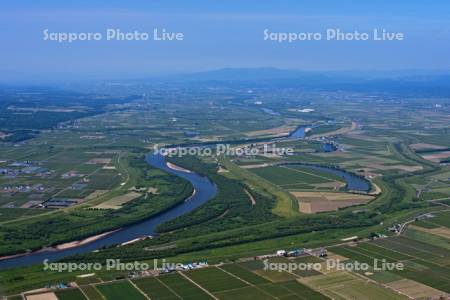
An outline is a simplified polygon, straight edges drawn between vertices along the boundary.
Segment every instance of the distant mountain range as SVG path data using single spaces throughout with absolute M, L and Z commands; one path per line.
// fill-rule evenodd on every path
M 343 90 L 367 92 L 407 93 L 417 95 L 450 96 L 450 71 L 433 71 L 411 70 L 389 71 L 313 71 L 291 70 L 272 68 L 227 68 L 217 70 L 172 76 L 165 79 L 195 83 L 213 82 L 230 85 L 248 85 L 258 87 L 298 87 L 325 90 Z
M 267 79 L 296 79 L 313 78 L 325 80 L 330 79 L 341 81 L 356 80 L 385 79 L 406 79 L 415 81 L 417 80 L 421 81 L 425 80 L 434 79 L 438 77 L 450 77 L 450 71 L 440 70 L 430 71 L 426 70 L 410 70 L 388 71 L 369 70 L 359 71 L 309 71 L 290 69 L 282 69 L 268 67 L 264 68 L 227 68 L 201 72 L 187 74 L 178 76 L 185 78 L 200 80 L 234 80 L 241 81 Z
M 264 88 L 268 89 L 287 88 L 298 88 L 304 91 L 322 91 L 329 92 L 338 91 L 372 93 L 380 94 L 385 93 L 407 96 L 419 97 L 423 96 L 438 97 L 450 97 L 450 71 L 440 70 L 433 71 L 427 70 L 372 71 L 368 70 L 362 71 L 310 71 L 289 69 L 267 68 L 227 68 L 209 71 L 171 75 L 156 75 L 134 79 L 88 80 L 78 82 L 56 83 L 49 85 L 76 91 L 80 89 L 97 92 L 101 91 L 108 94 L 113 92 L 118 95 L 136 94 L 138 90 L 144 94 L 145 88 L 139 90 L 138 87 L 152 86 L 163 87 L 167 85 L 184 86 L 182 85 L 223 87 L 236 88 Z

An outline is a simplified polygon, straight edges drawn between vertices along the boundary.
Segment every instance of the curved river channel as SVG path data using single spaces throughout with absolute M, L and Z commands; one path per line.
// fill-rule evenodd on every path
M 195 190 L 195 193 L 183 202 L 166 211 L 141 222 L 126 227 L 89 243 L 63 250 L 49 249 L 39 251 L 7 259 L 0 260 L 0 269 L 10 268 L 24 266 L 41 263 L 46 259 L 52 261 L 76 254 L 85 253 L 90 252 L 103 247 L 123 243 L 143 236 L 154 235 L 156 226 L 185 214 L 200 206 L 214 197 L 217 191 L 216 185 L 207 178 L 193 172 L 170 169 L 166 164 L 165 157 L 159 154 L 151 154 L 146 157 L 146 161 L 152 166 L 160 169 L 189 181 Z
M 46 259 L 53 261 L 76 254 L 91 252 L 106 246 L 110 246 L 123 243 L 141 237 L 155 234 L 155 228 L 162 223 L 172 220 L 189 212 L 205 203 L 214 197 L 217 192 L 217 186 L 207 178 L 193 172 L 172 169 L 167 166 L 165 157 L 159 154 L 149 154 L 145 159 L 150 165 L 187 180 L 190 182 L 195 190 L 195 193 L 183 202 L 166 211 L 135 224 L 113 232 L 107 235 L 89 243 L 62 250 L 53 249 L 45 249 L 27 254 L 6 259 L 0 261 L 0 270 L 9 268 L 25 266 L 41 263 Z M 370 184 L 366 179 L 344 171 L 339 169 L 318 166 L 304 165 L 307 167 L 334 174 L 344 179 L 347 184 L 347 189 L 359 191 L 366 191 L 370 190 Z M 291 134 L 290 138 L 300 138 L 304 137 L 305 131 L 305 127 L 299 127 Z

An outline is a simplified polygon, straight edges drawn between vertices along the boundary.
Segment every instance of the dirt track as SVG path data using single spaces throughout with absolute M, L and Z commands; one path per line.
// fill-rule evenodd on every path
M 345 134 L 350 132 L 356 129 L 357 127 L 357 123 L 352 121 L 352 123 L 350 127 L 345 127 L 334 131 L 321 134 L 318 134 L 312 135 L 308 138 L 312 139 L 316 138 L 332 136 L 337 135 Z

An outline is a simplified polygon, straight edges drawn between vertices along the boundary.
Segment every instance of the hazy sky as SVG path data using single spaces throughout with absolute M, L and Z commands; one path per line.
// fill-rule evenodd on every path
M 48 0 L 12 1 L 0 0 L 0 81 L 38 79 L 114 78 L 138 77 L 155 74 L 198 71 L 228 67 L 273 67 L 310 70 L 450 69 L 450 0 L 419 1 L 405 0 L 352 1 L 348 0 L 280 1 L 227 0 L 139 1 L 111 1 L 82 0 L 74 1 Z M 265 41 L 263 32 L 266 28 L 271 32 L 318 32 L 324 34 L 328 28 L 338 28 L 346 32 L 358 31 L 371 33 L 375 29 L 405 33 L 404 41 L 372 41 L 372 37 L 367 41 L 301 41 L 287 42 Z M 44 29 L 57 33 L 74 32 L 98 32 L 102 34 L 102 41 L 75 41 L 71 43 L 44 40 Z M 150 41 L 105 41 L 107 28 L 117 28 L 124 32 L 131 31 L 150 32 Z M 153 41 L 153 28 L 184 33 L 184 41 Z

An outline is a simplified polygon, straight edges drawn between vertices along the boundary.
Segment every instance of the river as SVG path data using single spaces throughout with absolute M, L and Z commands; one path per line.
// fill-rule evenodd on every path
M 369 192 L 371 188 L 370 182 L 363 177 L 357 175 L 338 168 L 321 166 L 317 165 L 313 165 L 300 163 L 289 163 L 288 165 L 300 165 L 303 167 L 324 172 L 335 175 L 343 179 L 346 183 L 346 189 L 352 191 L 365 192 Z
M 140 222 L 126 227 L 89 243 L 63 250 L 49 249 L 42 250 L 19 256 L 7 259 L 0 260 L 0 270 L 9 268 L 25 266 L 41 263 L 46 259 L 53 261 L 76 254 L 87 253 L 108 246 L 119 244 L 141 237 L 155 234 L 155 230 L 157 226 L 165 222 L 172 220 L 189 212 L 205 203 L 214 197 L 217 192 L 217 186 L 207 178 L 193 172 L 188 172 L 169 168 L 166 164 L 165 157 L 159 154 L 149 154 L 146 158 L 147 163 L 154 167 L 158 168 L 172 174 L 188 180 L 192 185 L 195 190 L 194 194 L 182 203 L 164 212 Z M 363 191 L 370 191 L 370 183 L 363 178 L 339 169 L 313 165 L 307 165 L 301 164 L 307 167 L 334 174 L 342 178 L 346 181 L 348 190 Z M 300 126 L 289 135 L 290 139 L 305 138 L 305 129 L 312 126 Z
M 185 179 L 189 181 L 195 190 L 195 193 L 183 202 L 164 212 L 140 222 L 126 227 L 89 243 L 64 250 L 48 249 L 38 251 L 8 259 L 0 260 L 0 269 L 4 269 L 31 265 L 41 263 L 46 259 L 53 261 L 76 254 L 85 253 L 93 251 L 103 247 L 123 243 L 143 236 L 154 235 L 156 227 L 165 222 L 172 220 L 189 212 L 205 203 L 214 197 L 217 192 L 217 186 L 207 178 L 193 172 L 188 172 L 169 168 L 166 164 L 165 157 L 159 154 L 149 154 L 146 158 L 147 163 L 162 170 Z

